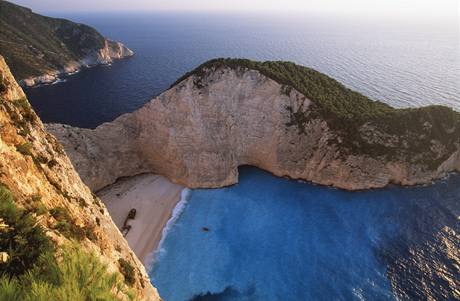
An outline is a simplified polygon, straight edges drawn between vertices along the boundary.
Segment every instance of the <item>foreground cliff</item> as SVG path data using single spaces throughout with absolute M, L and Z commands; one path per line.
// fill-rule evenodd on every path
M 170 89 L 152 100 L 139 110 L 122 116 L 93 130 L 54 124 L 47 127 L 61 141 L 82 178 L 89 187 L 96 190 L 114 182 L 117 178 L 147 172 L 160 174 L 189 187 L 217 187 L 234 184 L 238 181 L 238 165 L 252 165 L 274 173 L 273 174 L 351 190 L 382 187 L 390 183 L 409 185 L 428 183 L 451 172 L 460 170 L 460 114 L 446 107 L 437 106 L 415 109 L 396 109 L 379 102 L 375 102 L 356 92 L 349 90 L 334 80 L 316 71 L 287 62 L 269 62 L 261 63 L 244 60 L 218 59 L 204 64 L 177 81 Z
M 4 56 L 16 79 L 20 80 L 23 85 L 32 86 L 39 84 L 54 82 L 60 75 L 72 73 L 88 66 L 111 63 L 114 59 L 118 59 L 133 55 L 133 52 L 122 44 L 105 38 L 93 28 L 66 20 L 42 16 L 34 13 L 29 9 L 4 1 L 0 0 L 0 54 Z
M 36 300 L 45 300 L 43 296 L 49 300 L 123 300 L 132 299 L 159 300 L 158 294 L 151 284 L 143 266 L 129 247 L 110 217 L 103 203 L 83 183 L 67 157 L 62 147 L 52 135 L 45 131 L 43 125 L 30 106 L 23 92 L 14 79 L 5 63 L 4 59 L 0 56 L 0 253 L 0 300 L 23 300 L 27 297 Z M 51 257 L 46 264 L 39 264 L 50 251 Z M 65 271 L 53 275 L 54 268 Z M 30 281 L 37 286 L 30 289 Z M 72 275 L 78 279 L 68 278 Z

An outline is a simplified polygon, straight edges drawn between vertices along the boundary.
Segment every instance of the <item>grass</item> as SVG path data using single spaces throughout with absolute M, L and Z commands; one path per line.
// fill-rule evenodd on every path
M 286 104 L 286 110 L 290 120 L 286 123 L 286 127 L 296 127 L 299 133 L 306 135 L 305 128 L 309 121 L 318 118 L 325 120 L 333 131 L 342 138 L 339 143 L 336 139 L 329 140 L 329 144 L 339 144 L 342 154 L 347 155 L 368 155 L 374 157 L 382 156 L 388 159 L 405 160 L 415 163 L 420 163 L 429 168 L 435 168 L 456 150 L 457 146 L 460 142 L 460 113 L 444 106 L 429 106 L 421 108 L 407 109 L 397 109 L 378 101 L 374 101 L 363 95 L 346 87 L 328 76 L 312 69 L 289 62 L 279 61 L 258 62 L 244 59 L 227 59 L 221 58 L 206 62 L 177 80 L 171 87 L 175 86 L 192 75 L 196 88 L 203 88 L 206 84 L 203 80 L 208 73 L 225 68 L 229 68 L 238 72 L 243 72 L 247 70 L 255 70 L 281 84 L 281 93 L 288 95 L 294 88 L 314 103 L 307 111 L 297 110 Z M 374 128 L 373 132 L 381 137 L 383 141 L 370 141 L 359 131 L 365 125 Z M 446 148 L 443 155 L 437 156 L 432 149 L 432 140 L 437 140 Z M 385 140 L 388 135 L 397 137 L 396 143 L 388 146 Z

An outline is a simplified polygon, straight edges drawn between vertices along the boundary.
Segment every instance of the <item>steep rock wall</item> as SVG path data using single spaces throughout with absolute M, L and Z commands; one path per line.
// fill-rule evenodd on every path
M 133 287 L 139 299 L 148 300 L 160 300 L 157 291 L 151 285 L 144 267 L 131 250 L 114 223 L 104 205 L 88 188 L 81 180 L 59 142 L 52 135 L 45 131 L 43 125 L 30 106 L 23 92 L 11 74 L 3 58 L 0 55 L 0 182 L 9 188 L 13 194 L 18 205 L 25 208 L 29 208 L 33 202 L 40 202 L 48 210 L 59 207 L 65 208 L 69 214 L 76 226 L 92 234 L 84 238 L 79 244 L 86 250 L 95 252 L 102 262 L 106 263 L 111 271 L 120 271 L 118 261 L 121 257 L 126 260 L 134 267 L 135 279 Z M 68 242 L 68 238 L 55 227 L 56 221 L 51 215 L 45 214 L 38 219 L 49 235 L 58 245 Z
M 438 141 L 433 141 L 432 154 L 423 154 L 448 159 L 433 168 L 427 168 L 425 164 L 414 163 L 408 156 L 391 158 L 385 155 L 373 155 L 345 150 L 341 145 L 343 138 L 337 131 L 332 129 L 315 108 L 316 104 L 294 89 L 289 89 L 255 70 L 227 68 L 210 69 L 203 75 L 191 75 L 135 112 L 123 115 L 112 122 L 103 124 L 94 130 L 76 128 L 55 124 L 48 125 L 48 129 L 61 141 L 82 178 L 89 187 L 96 190 L 112 183 L 118 178 L 148 171 L 164 175 L 173 181 L 191 187 L 219 187 L 233 184 L 238 181 L 238 165 L 253 165 L 278 175 L 351 190 L 382 187 L 390 183 L 409 185 L 427 183 L 452 171 L 460 170 L 460 157 L 459 144 L 452 153 Z M 411 146 L 411 141 L 406 143 L 405 136 L 390 136 L 365 124 L 358 130 L 364 139 L 378 146 L 391 145 L 399 140 Z

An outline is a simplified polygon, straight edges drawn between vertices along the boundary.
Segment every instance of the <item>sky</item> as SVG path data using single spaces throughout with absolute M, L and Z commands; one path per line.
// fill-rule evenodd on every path
M 245 11 L 250 12 L 254 11 L 261 12 L 267 11 L 272 12 L 326 12 L 338 14 L 395 15 L 442 16 L 458 17 L 460 13 L 459 0 L 128 0 L 80 0 L 76 1 L 50 0 L 9 0 L 12 2 L 29 7 L 38 12 L 65 11 L 69 12 L 76 11 L 80 12 L 85 11 L 175 11 Z

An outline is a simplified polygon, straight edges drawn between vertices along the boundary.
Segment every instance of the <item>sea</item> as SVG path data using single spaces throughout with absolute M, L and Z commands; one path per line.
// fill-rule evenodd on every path
M 167 228 L 152 265 L 147 267 L 153 283 L 165 301 L 310 300 L 427 300 L 429 295 L 433 300 L 460 300 L 460 175 L 452 175 L 426 186 L 408 187 L 391 186 L 384 189 L 350 192 L 277 177 L 256 168 L 246 166 L 240 168 L 239 184 L 219 189 L 194 189 L 185 193 Z M 43 121 L 64 123 L 80 127 L 93 128 L 124 113 L 133 111 L 169 87 L 178 77 L 207 60 L 218 57 L 242 57 L 257 60 L 286 60 L 314 68 L 338 80 L 348 87 L 398 108 L 442 104 L 460 111 L 460 53 L 458 20 L 434 20 L 368 16 L 243 14 L 164 12 L 160 13 L 93 14 L 52 14 L 93 26 L 106 36 L 123 42 L 136 53 L 134 57 L 116 62 L 109 66 L 98 66 L 61 79 L 58 83 L 26 90 L 29 99 Z

